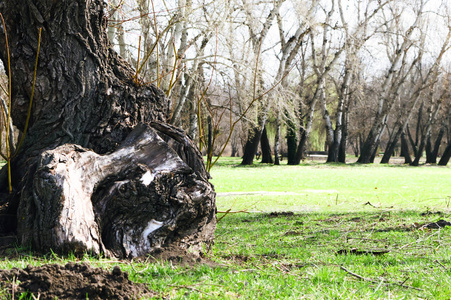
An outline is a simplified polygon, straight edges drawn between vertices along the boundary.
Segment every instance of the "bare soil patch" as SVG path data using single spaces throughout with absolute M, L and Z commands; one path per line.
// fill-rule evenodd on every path
M 6 289 L 10 295 L 20 295 L 23 293 L 31 293 L 37 298 L 41 300 L 54 299 L 116 299 L 120 300 L 133 299 L 138 299 L 142 297 L 156 298 L 157 294 L 148 289 L 146 285 L 131 282 L 128 278 L 128 273 L 121 271 L 120 266 L 115 266 L 112 271 L 108 271 L 101 268 L 94 268 L 87 264 L 81 264 L 69 263 L 65 265 L 52 264 L 35 267 L 29 266 L 24 269 L 14 268 L 10 270 L 0 270 L 0 285 L 2 289 Z

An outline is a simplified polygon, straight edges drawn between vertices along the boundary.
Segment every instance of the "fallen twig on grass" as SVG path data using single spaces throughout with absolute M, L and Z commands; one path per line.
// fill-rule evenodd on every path
M 213 284 L 201 283 L 197 283 L 199 284 L 187 285 L 181 285 L 171 284 L 167 285 L 178 289 L 185 289 L 193 291 L 198 293 L 207 295 L 211 297 L 212 296 L 216 296 L 211 293 L 206 292 L 196 288 L 193 286 L 207 286 L 224 287 L 221 285 Z
M 369 279 L 355 273 L 354 273 L 351 271 L 342 266 L 340 266 L 340 268 L 349 274 L 361 280 L 365 281 L 369 281 L 374 283 L 378 283 L 375 280 Z
M 284 266 L 283 265 L 281 266 L 274 265 L 275 268 L 281 272 L 285 274 L 289 274 L 290 272 L 290 270 L 289 270 Z
M 238 213 L 250 213 L 250 212 L 246 210 L 243 210 L 239 211 L 217 211 L 217 213 L 233 214 Z
M 448 268 L 441 263 L 437 260 L 434 260 L 434 262 L 438 264 L 446 271 L 448 271 Z
M 224 215 L 219 218 L 218 218 L 216 222 L 218 223 L 225 217 L 229 214 L 242 213 L 250 213 L 245 210 L 239 211 L 231 211 L 231 209 L 228 210 L 224 212 L 220 211 L 217 211 L 217 213 L 223 213 Z
M 231 273 L 234 273 L 235 274 L 243 272 L 247 272 L 251 273 L 259 271 L 255 269 L 243 269 L 241 270 L 236 270 Z
M 138 271 L 134 268 L 133 263 L 131 263 L 129 264 L 135 273 L 135 274 L 139 274 L 141 275 L 145 273 L 150 267 L 152 265 L 148 264 L 147 266 L 144 270 Z M 146 262 L 147 264 L 147 260 L 146 258 Z
M 186 289 L 194 291 L 200 293 L 202 293 L 202 291 L 193 287 L 189 286 L 181 285 L 177 285 L 169 284 L 171 285 L 167 285 L 178 289 Z
M 380 282 L 372 279 L 366 278 L 349 270 L 342 266 L 340 266 L 340 268 L 349 274 L 361 280 L 370 282 L 375 283 L 379 283 L 380 285 Z M 408 280 L 406 279 L 403 283 L 387 282 L 386 281 L 385 285 L 396 285 L 402 287 L 419 291 L 423 291 L 423 289 L 418 288 L 410 286 L 404 285 L 404 283 Z M 385 281 L 384 279 L 383 281 Z
M 415 241 L 404 245 L 398 248 L 398 250 L 402 250 L 402 249 L 407 247 L 413 244 L 418 244 L 418 243 L 427 241 L 427 240 L 436 235 L 441 231 L 439 230 L 434 233 L 430 235 L 423 239 L 418 239 Z M 424 247 L 423 245 L 422 247 Z
M 374 256 L 382 255 L 386 254 L 390 252 L 390 250 L 383 249 L 369 250 L 358 250 L 355 248 L 351 249 L 342 249 L 337 251 L 337 254 L 350 255 L 348 254 L 361 255 L 376 255 Z
M 408 279 L 409 280 L 411 278 L 407 277 L 400 285 L 400 286 L 404 286 L 404 283 L 406 283 Z
M 249 207 L 239 211 L 232 211 L 232 208 L 235 204 L 237 200 L 236 198 L 232 205 L 228 210 L 224 211 L 218 211 L 215 213 L 223 213 L 224 215 L 219 218 L 217 218 L 217 222 L 220 222 L 223 218 L 229 214 L 244 213 L 249 213 L 248 210 L 251 206 L 249 206 Z

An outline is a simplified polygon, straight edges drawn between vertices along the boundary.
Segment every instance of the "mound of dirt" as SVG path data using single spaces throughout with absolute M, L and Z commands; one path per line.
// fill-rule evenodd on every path
M 24 269 L 14 268 L 10 270 L 0 270 L 0 286 L 4 289 L 6 288 L 10 294 L 20 295 L 28 292 L 33 294 L 36 298 L 41 300 L 52 299 L 118 299 L 122 300 L 131 299 L 138 299 L 141 297 L 154 297 L 158 295 L 151 291 L 143 284 L 137 284 L 130 281 L 127 272 L 122 272 L 119 266 L 115 266 L 111 272 L 105 270 L 101 268 L 94 268 L 86 264 L 81 264 L 69 263 L 64 266 L 55 264 L 44 265 L 40 267 L 35 267 L 29 266 Z

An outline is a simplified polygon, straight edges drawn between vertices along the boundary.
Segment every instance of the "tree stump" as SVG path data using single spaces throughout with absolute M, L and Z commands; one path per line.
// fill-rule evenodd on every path
M 210 248 L 214 236 L 215 224 L 215 195 L 212 185 L 208 183 L 205 170 L 195 170 L 184 161 L 157 133 L 167 136 L 177 134 L 180 139 L 184 137 L 175 130 L 162 132 L 145 125 L 140 125 L 135 128 L 117 150 L 109 154 L 101 155 L 77 145 L 66 144 L 42 153 L 33 180 L 31 195 L 33 201 L 29 201 L 30 194 L 25 192 L 18 211 L 18 231 L 22 242 L 33 245 L 35 249 L 67 252 L 101 254 L 123 258 L 145 256 L 167 246 L 198 252 Z M 197 154 L 200 160 L 200 155 L 194 151 L 190 154 Z M 169 141 L 179 144 L 175 139 Z

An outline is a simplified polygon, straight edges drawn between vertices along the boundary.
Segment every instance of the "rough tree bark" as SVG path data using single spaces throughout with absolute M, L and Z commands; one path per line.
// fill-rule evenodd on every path
M 104 2 L 99 0 L 28 1 L 20 5 L 11 1 L 0 0 L 0 10 L 5 18 L 11 53 L 13 86 L 12 95 L 12 120 L 20 130 L 24 129 L 31 89 L 39 28 L 43 30 L 34 101 L 29 129 L 20 152 L 12 161 L 13 194 L 6 193 L 7 181 L 5 167 L 0 174 L 1 198 L 7 213 L 16 215 L 17 222 L 0 217 L 0 231 L 16 231 L 22 243 L 31 244 L 35 249 L 82 253 L 88 251 L 98 254 L 121 257 L 135 257 L 153 253 L 169 246 L 198 253 L 204 248 L 208 249 L 213 241 L 215 225 L 215 195 L 200 154 L 190 139 L 180 130 L 165 124 L 170 106 L 163 93 L 153 86 L 144 84 L 135 79 L 133 69 L 109 47 L 107 35 L 107 19 L 104 13 Z M 0 25 L 0 59 L 6 62 L 4 28 Z

